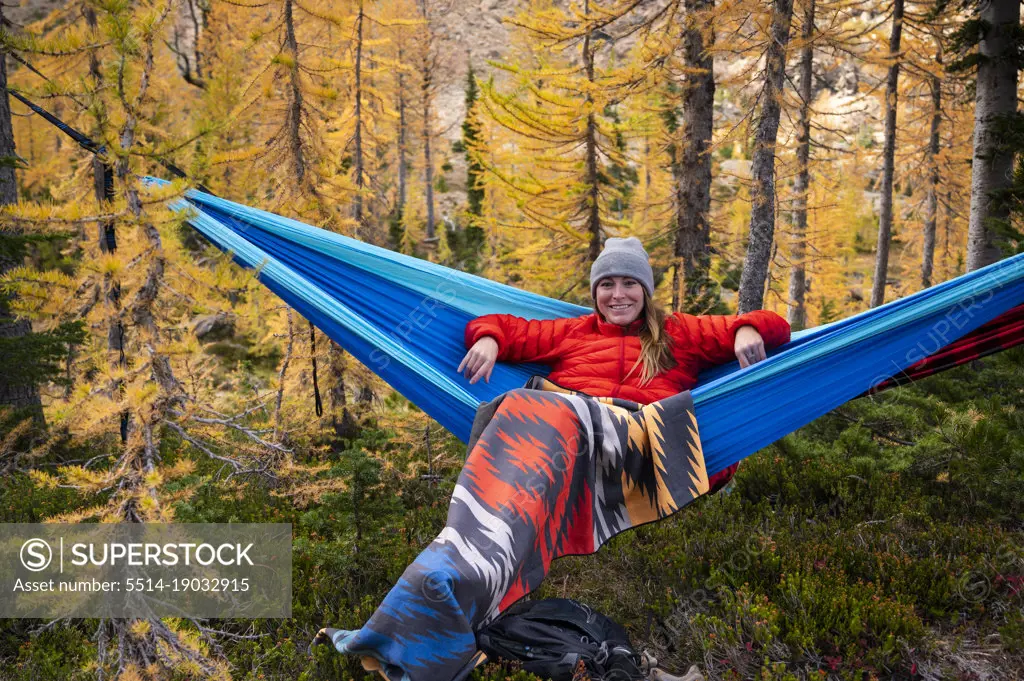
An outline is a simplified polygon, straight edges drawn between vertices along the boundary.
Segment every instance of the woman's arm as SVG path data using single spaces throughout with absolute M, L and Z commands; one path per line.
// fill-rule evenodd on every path
M 472 385 L 482 378 L 489 382 L 496 360 L 550 362 L 556 357 L 558 346 L 567 333 L 574 319 L 528 320 L 511 315 L 493 314 L 479 317 L 467 324 L 465 332 L 465 344 L 469 350 L 462 360 L 457 371 L 465 374 Z
M 673 316 L 678 323 L 677 342 L 681 342 L 695 354 L 702 369 L 738 359 L 743 367 L 764 359 L 761 350 L 774 348 L 784 344 L 790 340 L 790 324 L 778 314 L 768 311 L 760 310 L 740 315 L 707 315 L 695 316 L 676 312 Z M 739 465 L 733 464 L 709 477 L 709 494 L 717 492 L 731 481 Z M 757 334 L 739 331 L 745 327 L 753 328 Z
M 467 324 L 465 331 L 465 344 L 467 349 L 472 348 L 482 337 L 492 337 L 498 346 L 497 360 L 515 362 L 536 362 L 549 363 L 557 357 L 558 346 L 577 322 L 579 318 L 563 318 L 548 320 L 528 320 L 508 314 L 492 314 L 478 317 Z
M 736 332 L 744 326 L 752 326 L 763 339 L 765 349 L 772 349 L 790 341 L 790 326 L 786 320 L 772 311 L 758 310 L 740 315 L 691 315 L 683 313 L 674 313 L 673 317 L 678 324 L 674 339 L 683 345 L 681 349 L 693 352 L 703 368 L 725 363 L 736 359 Z
M 464 357 L 456 370 L 461 374 L 465 369 L 465 375 L 470 384 L 475 384 L 481 377 L 488 383 L 495 365 L 498 349 L 497 342 L 491 336 L 485 336 L 477 340 Z

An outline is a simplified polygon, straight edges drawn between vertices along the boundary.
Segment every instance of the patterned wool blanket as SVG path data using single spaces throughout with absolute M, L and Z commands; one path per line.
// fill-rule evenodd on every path
M 689 391 L 646 406 L 615 398 L 596 398 L 565 389 L 537 376 L 522 389 L 511 390 L 479 408 L 467 457 L 451 499 L 446 527 L 405 571 L 361 630 L 322 630 L 317 639 L 331 641 L 339 652 L 361 656 L 364 668 L 377 671 L 389 681 L 439 681 L 463 679 L 487 657 L 476 648 L 475 632 L 541 584 L 553 559 L 570 554 L 591 554 L 619 532 L 672 514 L 708 490 L 708 479 Z

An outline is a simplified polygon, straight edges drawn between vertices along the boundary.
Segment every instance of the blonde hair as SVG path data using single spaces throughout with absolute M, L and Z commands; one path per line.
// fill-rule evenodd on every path
M 655 376 L 674 367 L 676 363 L 672 353 L 672 338 L 665 328 L 666 312 L 644 290 L 643 294 L 644 306 L 642 315 L 643 319 L 639 332 L 641 343 L 640 356 L 625 377 L 628 378 L 641 365 L 640 386 L 648 384 Z M 596 299 L 593 306 L 597 312 Z

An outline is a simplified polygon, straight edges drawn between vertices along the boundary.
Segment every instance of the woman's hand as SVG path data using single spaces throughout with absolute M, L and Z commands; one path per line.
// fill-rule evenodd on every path
M 747 324 L 737 329 L 735 334 L 734 351 L 741 367 L 746 367 L 766 359 L 766 354 L 763 339 L 755 327 Z
M 490 336 L 484 336 L 475 343 L 462 360 L 457 370 L 461 374 L 465 367 L 465 374 L 470 384 L 474 384 L 482 376 L 488 384 L 498 353 L 498 342 Z

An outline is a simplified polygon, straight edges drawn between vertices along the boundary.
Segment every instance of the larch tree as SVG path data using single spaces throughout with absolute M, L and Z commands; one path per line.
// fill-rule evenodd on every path
M 949 160 L 943 158 L 943 129 L 950 131 L 948 109 L 955 106 L 953 83 L 947 81 L 944 66 L 944 44 L 947 40 L 952 15 L 938 6 L 910 6 L 905 8 L 902 59 L 908 87 L 901 97 L 905 108 L 906 146 L 910 148 L 910 154 L 897 155 L 896 164 L 904 169 L 902 180 L 909 192 L 921 199 L 912 202 L 910 214 L 912 218 L 920 214 L 920 285 L 925 288 L 932 285 L 935 268 L 937 229 L 943 184 L 951 185 L 954 181 L 942 167 Z
M 271 210 L 285 211 L 332 230 L 356 232 L 362 218 L 362 193 L 354 182 L 364 177 L 361 166 L 354 176 L 344 172 L 341 154 L 332 150 L 327 127 L 348 112 L 346 100 L 339 101 L 342 84 L 337 80 L 347 65 L 332 56 L 346 53 L 351 42 L 337 43 L 337 37 L 346 33 L 337 29 L 346 22 L 333 8 L 287 0 L 282 0 L 279 7 L 269 6 L 270 30 L 261 25 L 254 27 L 257 42 L 264 45 L 262 58 L 266 66 L 257 73 L 248 90 L 262 83 L 264 87 L 262 96 L 244 103 L 248 112 L 273 130 L 269 137 L 249 152 L 237 155 L 241 159 L 259 158 Z M 337 343 L 327 342 L 327 360 L 328 422 L 340 438 L 350 436 L 356 424 L 348 404 L 346 381 L 349 360 Z M 354 129 L 361 162 L 364 126 L 358 118 Z M 354 113 L 361 115 L 360 105 L 366 100 L 361 96 L 354 99 Z M 310 350 L 315 344 L 316 332 L 310 325 Z M 288 170 L 285 181 L 279 176 L 282 167 Z M 359 28 L 361 14 L 357 13 L 354 29 Z M 352 207 L 348 212 L 340 208 L 347 203 Z
M 267 147 L 281 146 L 290 162 L 292 179 L 299 190 L 306 192 L 313 197 L 317 197 L 318 191 L 309 171 L 308 144 L 303 138 L 303 128 L 310 125 L 311 114 L 306 110 L 304 89 L 301 82 L 303 66 L 300 60 L 298 41 L 296 35 L 295 3 L 291 0 L 283 0 L 282 9 L 282 33 L 279 54 L 274 56 L 281 67 L 285 102 L 285 113 L 282 126 L 278 133 L 268 141 Z
M 395 148 L 397 181 L 392 220 L 393 231 L 400 228 L 406 207 L 409 160 L 409 102 L 406 90 L 406 84 L 409 79 L 404 67 L 404 59 L 406 51 L 401 43 L 397 45 L 397 65 L 392 74 L 396 82 L 395 93 L 395 108 L 397 112 L 396 131 L 396 143 Z M 393 245 L 398 246 L 401 239 L 392 235 Z
M 681 0 L 668 3 L 649 16 L 632 16 L 639 8 L 636 2 L 623 3 L 606 11 L 597 21 L 601 30 L 621 35 L 639 34 L 639 46 L 634 57 L 639 63 L 647 85 L 659 92 L 661 130 L 645 140 L 645 156 L 651 157 L 648 146 L 652 141 L 666 151 L 672 191 L 671 242 L 671 305 L 673 309 L 706 314 L 720 305 L 718 286 L 711 277 L 711 189 L 712 183 L 715 80 L 715 38 L 716 8 L 714 0 Z M 644 186 L 650 197 L 650 189 L 657 184 L 654 177 L 659 171 L 645 166 Z M 645 211 L 653 205 L 647 201 Z
M 933 280 L 938 281 L 962 274 L 966 271 L 972 180 L 972 174 L 964 170 L 972 166 L 974 134 L 974 107 L 970 79 L 953 72 L 953 50 L 951 44 L 948 50 L 944 47 L 942 115 L 943 122 L 940 126 L 940 147 L 938 162 L 940 179 L 936 223 L 936 250 L 941 252 L 933 264 Z M 949 19 L 951 24 L 956 19 L 955 15 Z
M 351 216 L 339 209 L 355 192 L 344 173 L 339 172 L 339 160 L 327 140 L 327 124 L 336 118 L 334 111 L 341 96 L 338 75 L 345 67 L 334 56 L 348 52 L 337 27 L 343 19 L 314 2 L 304 3 L 294 0 L 278 0 L 260 6 L 258 12 L 246 12 L 234 7 L 231 19 L 250 31 L 249 43 L 243 46 L 250 65 L 248 81 L 243 85 L 240 100 L 232 114 L 235 120 L 265 132 L 247 140 L 248 146 L 217 156 L 216 163 L 244 166 L 265 197 L 261 204 L 329 229 L 338 230 L 349 224 Z M 231 54 L 217 53 L 216 58 L 229 59 Z M 287 171 L 288 181 L 281 181 L 281 171 Z
M 18 200 L 18 189 L 15 171 L 19 164 L 11 118 L 10 100 L 7 90 L 8 83 L 7 70 L 7 50 L 0 44 L 0 206 L 15 204 Z M 0 376 L 0 407 L 6 406 L 33 411 L 40 420 L 42 416 L 42 406 L 37 387 L 31 382 L 14 380 L 7 374 Z M 8 296 L 0 291 L 0 338 L 9 341 L 18 338 L 24 338 L 32 331 L 29 319 L 13 317 L 7 301 Z M 18 264 L 16 256 L 18 250 L 15 246 L 19 235 L 15 233 L 0 233 L 0 278 Z M 10 27 L 0 5 L 0 29 L 7 31 Z
M 887 74 L 884 111 L 884 136 L 882 158 L 882 174 L 880 186 L 880 204 L 879 225 L 876 248 L 876 256 L 870 305 L 874 307 L 881 305 L 884 301 L 889 269 L 888 267 L 893 217 L 893 181 L 895 170 L 895 151 L 896 143 L 901 41 L 904 17 L 904 0 L 894 0 L 892 11 L 888 55 L 890 62 Z
M 895 26 L 890 29 L 890 42 L 882 59 L 867 58 L 868 65 L 887 67 L 886 93 L 882 111 L 886 121 L 880 159 L 882 172 L 877 187 L 880 193 L 879 240 L 877 244 L 871 302 L 873 306 L 884 302 L 887 285 L 893 286 L 895 295 L 902 296 L 920 286 L 930 286 L 935 278 L 934 257 L 940 206 L 947 190 L 960 201 L 963 195 L 963 168 L 967 159 L 962 141 L 963 133 L 953 121 L 961 118 L 967 107 L 962 84 L 946 78 L 943 54 L 953 14 L 929 3 L 906 3 L 894 6 L 892 20 L 900 18 L 899 52 L 895 60 L 892 54 Z M 899 74 L 894 88 L 892 70 L 898 60 Z M 885 277 L 880 270 L 884 260 Z M 889 139 L 890 132 L 899 139 Z
M 652 107 L 661 126 L 650 126 L 644 140 L 644 189 L 646 196 L 634 228 L 649 223 L 652 208 L 659 200 L 656 177 L 663 168 L 652 168 L 650 164 L 660 155 L 651 148 L 652 143 L 668 155 L 664 161 L 671 173 L 672 197 L 671 237 L 672 308 L 697 313 L 713 311 L 721 305 L 717 283 L 711 278 L 711 189 L 712 183 L 715 80 L 715 24 L 719 19 L 714 0 L 675 0 L 661 4 L 652 12 L 640 13 L 641 4 L 635 0 L 625 0 L 596 12 L 589 29 L 611 35 L 613 40 L 637 35 L 637 46 L 625 78 L 633 100 L 646 90 L 659 92 Z M 645 125 L 636 120 L 632 125 L 643 131 Z
M 0 45 L 0 205 L 9 205 L 17 202 L 18 198 L 17 180 L 15 174 L 15 169 L 18 164 L 18 157 L 16 153 L 14 135 L 11 120 L 10 98 L 7 91 L 8 84 L 7 67 L 7 49 Z M 2 6 L 0 6 L 0 28 L 7 32 L 11 27 L 4 14 Z
M 417 34 L 423 26 L 418 4 L 411 0 L 403 0 L 391 4 L 383 14 L 381 22 L 388 46 L 386 62 L 387 72 L 381 80 L 381 108 L 384 113 L 380 136 L 387 139 L 383 147 L 387 153 L 383 165 L 391 169 L 390 178 L 382 185 L 393 189 L 387 198 L 387 220 L 389 244 L 392 248 L 407 253 L 414 252 L 413 233 L 409 219 L 410 171 L 414 166 L 414 151 L 415 144 L 414 119 L 416 100 L 414 84 L 419 78 L 420 68 L 417 57 L 420 45 Z
M 182 219 L 161 207 L 184 188 L 177 184 L 160 190 L 144 188 L 139 180 L 168 149 L 184 149 L 187 141 L 167 131 L 188 129 L 187 111 L 169 93 L 182 85 L 177 74 L 170 83 L 159 74 L 173 72 L 173 54 L 166 48 L 172 3 L 96 5 L 97 21 L 91 25 L 56 24 L 46 35 L 5 36 L 13 50 L 47 56 L 68 82 L 78 83 L 77 98 L 105 112 L 93 132 L 104 162 L 113 167 L 114 193 L 93 216 L 79 198 L 89 194 L 92 167 L 86 152 L 70 145 L 49 188 L 54 203 L 24 203 L 3 208 L 3 222 L 42 236 L 85 225 L 116 223 L 117 249 L 103 249 L 97 241 L 81 240 L 72 273 L 20 266 L 1 279 L 0 285 L 18 292 L 14 313 L 50 326 L 71 315 L 82 314 L 90 335 L 66 366 L 74 388 L 62 396 L 49 396 L 46 406 L 55 428 L 50 438 L 25 454 L 20 465 L 40 487 L 75 489 L 80 499 L 53 521 L 168 522 L 175 518 L 175 504 L 192 494 L 196 485 L 176 486 L 196 469 L 196 456 L 223 467 L 222 473 L 275 480 L 285 494 L 296 478 L 278 476 L 283 466 L 292 471 L 290 450 L 263 435 L 269 431 L 262 406 L 272 400 L 274 391 L 223 390 L 216 357 L 202 353 L 193 329 L 198 314 L 216 309 L 239 325 L 258 323 L 263 294 L 251 273 L 240 273 L 226 254 L 211 255 L 204 265 L 193 261 L 195 254 L 178 238 Z M 96 629 L 97 653 L 94 672 L 98 678 L 158 678 L 177 672 L 195 678 L 228 679 L 227 665 L 210 652 L 218 632 L 190 619 L 100 619 Z M 64 433 L 105 454 L 83 462 L 71 462 L 58 468 L 32 467 L 31 462 L 54 448 Z M 104 277 L 109 274 L 118 282 L 120 307 L 104 309 L 96 304 Z M 124 329 L 119 350 L 125 360 L 111 363 L 106 342 L 111 318 Z M 53 83 L 51 93 L 68 98 L 61 83 Z M 99 82 L 88 76 L 93 69 L 110 77 Z M 18 74 L 29 80 L 41 72 Z
M 849 178 L 864 176 L 875 168 L 874 140 L 867 137 L 868 121 L 864 116 L 872 107 L 871 92 L 861 87 L 872 81 L 876 68 L 867 58 L 875 31 L 886 19 L 863 9 L 857 0 L 805 0 L 795 4 L 793 34 L 789 47 L 793 54 L 792 88 L 784 92 L 776 158 L 778 215 L 782 220 L 777 227 L 779 235 L 771 249 L 767 294 L 797 329 L 846 311 L 855 311 L 864 297 L 857 284 L 863 275 L 858 268 L 851 278 L 848 268 L 855 254 L 851 247 L 860 242 L 866 217 L 865 204 L 852 198 L 866 188 L 851 186 Z M 840 205 L 846 206 L 846 212 L 835 212 Z M 734 147 L 744 140 L 734 138 Z
M 439 240 L 436 231 L 434 188 L 434 158 L 432 148 L 433 132 L 433 103 L 436 92 L 440 58 L 439 49 L 431 24 L 431 10 L 429 0 L 418 0 L 419 10 L 423 25 L 418 37 L 419 81 L 421 116 L 421 129 L 420 140 L 423 157 L 423 185 L 425 208 L 425 244 L 429 250 L 434 251 Z
M 925 221 L 923 235 L 921 269 L 921 287 L 926 288 L 931 286 L 934 266 L 935 246 L 941 176 L 939 163 L 940 143 L 940 133 L 943 109 L 942 92 L 943 79 L 939 73 L 931 73 L 928 80 L 931 108 L 931 115 L 929 125 L 929 137 L 926 154 L 926 162 L 929 172 L 926 195 Z M 936 36 L 935 64 L 941 69 L 943 61 L 942 44 Z
M 1005 143 L 1005 133 L 1017 114 L 1019 55 L 1021 43 L 1020 4 L 1017 0 L 980 0 L 977 4 L 977 17 L 964 28 L 965 33 L 973 33 L 973 39 L 977 41 L 977 52 L 971 61 L 976 67 L 974 138 L 967 262 L 968 272 L 992 263 L 1002 257 L 996 235 L 1009 221 L 1009 203 L 1004 200 L 994 200 L 995 195 L 1008 190 L 1013 183 L 1013 169 L 1014 149 Z
M 27 75 L 37 83 L 42 80 L 42 92 L 30 91 L 31 97 L 52 99 L 54 110 L 63 115 L 70 115 L 73 123 L 86 122 L 88 133 L 99 138 L 107 125 L 105 103 L 98 99 L 89 106 L 75 96 L 80 87 L 72 78 L 53 80 L 31 63 L 38 58 L 44 61 L 43 68 L 86 55 L 88 62 L 88 85 L 94 93 L 100 89 L 104 79 L 95 49 L 88 49 L 88 42 L 97 40 L 96 8 L 89 2 L 76 2 L 63 7 L 63 12 L 70 15 L 81 14 L 85 21 L 75 30 L 62 31 L 55 40 L 36 41 L 34 30 L 12 39 L 11 54 L 27 71 Z M 110 365 L 123 370 L 125 358 L 122 351 L 126 328 L 119 318 L 121 304 L 120 285 L 115 271 L 107 270 L 83 298 L 82 304 L 62 324 L 85 317 L 100 301 L 106 312 L 106 341 Z M 113 198 L 114 172 L 113 161 L 108 158 L 91 157 L 90 162 L 94 176 L 94 192 L 99 213 L 107 212 L 106 202 Z M 117 246 L 117 228 L 113 217 L 107 217 L 97 224 L 97 244 L 102 253 L 114 252 Z M 35 193 L 52 195 L 54 191 L 49 176 L 55 169 L 52 162 L 40 159 L 41 172 L 38 177 L 41 191 Z M 80 249 L 80 242 L 89 238 L 83 226 L 72 235 L 69 251 L 74 252 Z M 45 34 L 63 22 L 58 18 L 53 21 L 44 18 L 37 27 Z M 123 443 L 127 439 L 128 413 L 122 411 L 120 427 Z M 54 155 L 61 154 L 65 134 L 57 132 L 55 136 Z M 64 114 L 61 104 L 66 98 L 73 106 Z M 46 130 L 53 130 L 46 122 Z
M 788 321 L 793 329 L 802 329 L 807 326 L 806 293 L 807 219 L 810 182 L 811 131 L 811 108 L 814 91 L 813 76 L 816 0 L 804 0 L 800 49 L 798 95 L 799 103 L 797 126 L 796 174 L 793 206 L 791 214 L 792 225 L 788 306 Z
M 114 272 L 107 271 L 103 277 L 101 294 L 104 306 L 107 311 L 107 347 L 111 365 L 122 371 L 126 368 L 127 357 L 123 351 L 126 329 L 120 318 L 121 300 L 121 285 Z M 98 212 L 102 212 L 111 205 L 115 197 L 115 170 L 112 159 L 97 156 L 92 159 L 94 178 L 94 195 Z M 103 254 L 113 254 L 117 249 L 117 220 L 110 217 L 97 225 L 99 248 Z M 102 98 L 96 98 L 94 107 L 90 107 L 92 114 L 91 130 L 98 135 L 103 135 L 109 124 L 106 105 Z M 90 84 L 94 92 L 98 92 L 105 82 L 97 51 L 89 50 L 89 74 Z M 87 3 L 83 8 L 87 25 L 94 35 L 99 31 L 95 9 Z M 122 443 L 127 442 L 130 413 L 125 409 L 121 414 L 120 430 Z M 120 393 L 125 386 L 118 381 L 117 388 Z
M 588 259 L 591 263 L 599 256 L 603 242 L 601 229 L 598 145 L 598 133 L 593 94 L 588 90 L 584 90 L 586 119 L 584 136 L 585 190 L 586 199 L 584 205 L 586 230 L 590 237 L 588 255 Z M 589 31 L 584 35 L 581 47 L 581 54 L 586 82 L 591 85 L 596 82 L 595 69 L 595 32 Z M 589 12 L 589 0 L 584 0 L 584 19 Z
M 350 92 L 352 104 L 351 119 L 351 136 L 342 149 L 352 170 L 351 182 L 354 188 L 352 202 L 353 237 L 358 238 L 367 236 L 366 211 L 365 202 L 367 191 L 366 153 L 367 137 L 367 121 L 368 113 L 366 109 L 367 88 L 364 83 L 366 64 L 366 37 L 369 20 L 366 13 L 364 0 L 356 0 L 356 12 L 352 20 L 352 37 L 350 43 L 352 51 L 351 76 L 352 78 Z
M 682 50 L 686 81 L 683 87 L 681 153 L 675 176 L 677 192 L 676 205 L 672 298 L 672 310 L 685 310 L 697 313 L 710 311 L 717 299 L 710 275 L 711 259 L 711 232 L 710 217 L 711 201 L 713 110 L 715 87 L 713 42 L 715 0 L 686 0 L 685 35 Z
M 525 234 L 542 227 L 544 257 L 588 263 L 597 258 L 606 236 L 622 233 L 629 225 L 629 219 L 619 219 L 617 208 L 625 200 L 623 179 L 617 179 L 614 167 L 626 165 L 615 117 L 616 102 L 627 80 L 603 53 L 609 36 L 595 27 L 594 18 L 601 15 L 595 3 L 587 1 L 562 9 L 540 1 L 509 22 L 518 30 L 519 38 L 533 47 L 524 63 L 499 65 L 508 84 L 502 87 L 490 81 L 481 85 L 481 101 L 487 116 L 498 125 L 516 151 L 503 167 L 484 164 L 488 172 L 496 174 L 502 187 L 521 214 L 504 216 L 504 222 Z M 553 295 L 566 295 L 582 282 L 582 277 L 568 283 L 559 277 Z M 546 265 L 536 260 L 538 273 Z
M 78 387 L 60 421 L 87 433 L 114 418 L 128 428 L 127 438 L 106 470 L 74 465 L 61 468 L 54 474 L 33 469 L 33 476 L 41 486 L 67 485 L 85 494 L 108 494 L 105 503 L 61 516 L 62 521 L 77 521 L 98 516 L 108 521 L 139 522 L 172 517 L 159 481 L 180 478 L 190 467 L 160 465 L 164 425 L 181 428 L 173 412 L 185 408 L 186 397 L 171 368 L 166 336 L 161 327 L 156 299 L 164 289 L 166 257 L 159 230 L 143 212 L 137 179 L 128 167 L 138 150 L 143 112 L 152 113 L 153 99 L 150 90 L 155 67 L 154 50 L 171 5 L 130 9 L 121 5 L 104 9 L 105 43 L 116 65 L 117 85 L 112 94 L 119 120 L 108 148 L 113 156 L 121 195 L 117 206 L 120 219 L 136 233 L 128 246 L 134 258 L 116 261 L 122 254 L 104 258 L 107 271 L 135 269 L 132 278 L 120 288 L 125 304 L 119 313 L 124 324 L 132 326 L 133 333 L 122 349 L 129 361 L 112 368 L 95 356 L 81 358 L 79 371 L 97 373 L 101 384 L 120 385 L 124 390 L 92 390 L 88 382 Z M 189 642 L 179 627 L 159 620 L 101 620 L 96 633 L 98 642 L 97 677 L 140 674 L 153 666 L 171 669 L 185 664 L 205 677 L 222 676 L 226 669 L 208 658 L 197 645 Z M 20 312 L 32 317 L 45 309 L 53 314 L 78 292 L 96 288 L 76 285 L 67 275 L 23 269 L 16 276 L 26 296 Z M 26 205 L 8 214 L 7 218 L 42 232 L 68 222 L 66 217 Z M 52 300 L 40 300 L 39 292 L 48 291 Z M 132 417 L 126 421 L 120 416 L 126 406 Z M 108 658 L 111 648 L 117 651 L 116 659 Z
M 760 111 L 756 128 L 752 166 L 752 203 L 748 245 L 738 295 L 740 313 L 761 309 L 770 265 L 775 224 L 775 158 L 785 72 L 787 47 L 789 42 L 793 7 L 792 0 L 773 0 L 762 87 L 760 94 Z
M 385 97 L 372 80 L 377 73 L 372 52 L 387 47 L 387 39 L 374 37 L 375 31 L 383 27 L 382 19 L 369 12 L 365 0 L 356 0 L 349 15 L 337 23 L 347 37 L 348 56 L 341 66 L 340 91 L 348 93 L 348 101 L 333 125 L 339 129 L 331 135 L 340 147 L 340 167 L 348 173 L 347 182 L 352 191 L 348 199 L 351 206 L 351 236 L 381 246 L 385 241 L 382 211 L 375 206 L 380 205 L 381 183 L 377 182 L 379 160 L 385 155 L 384 142 L 378 133 L 383 114 Z M 374 400 L 373 380 L 366 371 L 359 370 L 355 379 L 357 386 L 355 393 L 358 404 L 369 404 Z M 347 369 L 350 373 L 357 368 L 342 360 L 340 347 L 332 342 L 332 366 L 338 370 Z M 340 428 L 335 425 L 337 433 L 351 433 L 351 425 Z

